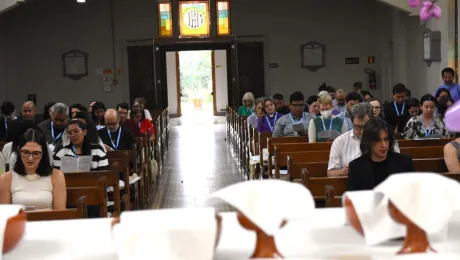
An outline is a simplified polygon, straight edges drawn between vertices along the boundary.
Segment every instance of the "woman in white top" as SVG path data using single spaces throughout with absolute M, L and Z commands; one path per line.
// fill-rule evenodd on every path
M 0 177 L 0 204 L 18 204 L 38 210 L 64 210 L 66 207 L 66 187 L 64 175 L 61 171 L 51 167 L 48 153 L 48 149 L 45 137 L 40 130 L 29 129 L 21 137 L 18 144 L 19 158 L 12 171 L 7 172 Z
M 13 168 L 18 156 L 17 157 L 18 151 L 12 148 L 18 148 L 18 144 L 21 137 L 28 129 L 37 129 L 37 126 L 31 121 L 24 120 L 20 120 L 15 124 L 12 125 L 8 131 L 8 136 L 7 141 L 10 141 L 4 145 L 2 152 L 5 158 L 5 164 L 8 165 L 8 169 L 13 169 Z M 52 150 L 48 149 L 49 154 L 51 163 L 52 163 Z

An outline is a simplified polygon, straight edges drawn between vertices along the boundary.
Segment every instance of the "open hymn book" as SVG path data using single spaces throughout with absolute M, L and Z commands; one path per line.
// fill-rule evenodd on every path
M 77 172 L 87 172 L 91 170 L 92 158 L 91 154 L 90 156 L 83 156 L 75 157 L 65 156 L 61 158 L 61 165 L 60 170 L 64 172 L 64 173 Z

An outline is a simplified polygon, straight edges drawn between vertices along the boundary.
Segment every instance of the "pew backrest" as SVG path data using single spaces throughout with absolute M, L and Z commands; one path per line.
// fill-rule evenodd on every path
M 55 220 L 59 220 L 78 219 L 87 218 L 87 211 L 86 196 L 81 196 L 76 202 L 77 208 L 71 209 L 60 210 L 40 211 L 32 211 L 26 212 L 28 222 L 29 221 L 40 221 Z
M 67 187 L 67 207 L 78 207 L 77 202 L 80 197 L 84 196 L 86 200 L 86 204 L 90 206 L 99 206 L 99 210 L 100 217 L 107 217 L 107 179 L 105 176 L 98 178 L 96 183 L 88 183 L 88 186 L 74 187 Z

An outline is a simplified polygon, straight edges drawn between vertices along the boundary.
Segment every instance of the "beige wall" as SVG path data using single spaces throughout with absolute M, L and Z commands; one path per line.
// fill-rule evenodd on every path
M 413 36 L 414 30 L 420 27 L 416 17 L 411 17 L 377 1 L 361 0 L 291 0 L 287 3 L 276 0 L 232 0 L 233 33 L 238 36 L 263 35 L 261 39 L 241 37 L 242 40 L 261 40 L 265 42 L 265 65 L 266 93 L 270 95 L 279 92 L 288 97 L 294 90 L 302 90 L 306 96 L 316 93 L 317 87 L 324 81 L 337 88 L 351 90 L 354 82 L 360 80 L 367 89 L 367 76 L 363 69 L 370 67 L 378 72 L 378 89 L 372 92 L 377 96 L 388 98 L 392 84 L 404 80 L 414 92 L 415 87 L 426 91 L 427 86 L 419 87 L 420 82 L 412 79 L 418 75 L 414 68 L 420 65 L 420 53 L 413 46 L 419 44 Z M 110 13 L 110 0 L 89 1 L 85 4 L 77 4 L 75 0 L 32 0 L 0 16 L 0 93 L 2 100 L 9 99 L 18 104 L 22 103 L 28 94 L 36 93 L 40 109 L 49 100 L 59 100 L 70 104 L 78 102 L 86 104 L 93 99 L 101 100 L 111 107 L 122 100 L 129 101 L 129 89 L 125 45 L 126 40 L 153 39 L 157 30 L 154 0 L 114 0 L 115 38 L 116 67 L 123 69 L 118 85 L 113 87 L 112 92 L 104 92 L 101 82 L 101 76 L 95 73 L 96 69 L 112 68 L 112 47 Z M 89 53 L 89 76 L 77 81 L 62 77 L 61 55 L 74 48 Z M 326 67 L 316 72 L 310 72 L 300 68 L 300 45 L 313 40 L 326 44 Z M 345 57 L 360 57 L 361 65 L 345 65 Z M 401 68 L 400 56 L 395 55 L 395 48 L 407 58 Z M 269 69 L 267 64 L 273 62 L 279 63 L 279 69 Z M 375 56 L 376 64 L 367 64 L 367 56 Z M 402 25 L 408 27 L 402 32 L 394 33 Z M 394 73 L 394 65 L 399 63 L 398 73 Z M 403 18 L 395 23 L 395 15 Z

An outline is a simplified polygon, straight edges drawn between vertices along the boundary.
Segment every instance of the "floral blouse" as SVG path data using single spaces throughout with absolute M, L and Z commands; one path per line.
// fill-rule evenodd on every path
M 439 137 L 440 136 L 443 138 L 451 138 L 455 135 L 449 132 L 445 127 L 443 119 L 437 116 L 434 116 L 434 124 L 425 130 L 423 125 L 421 115 L 413 117 L 408 121 L 404 129 L 404 135 L 406 139 L 412 139 L 421 138 L 429 136 Z

